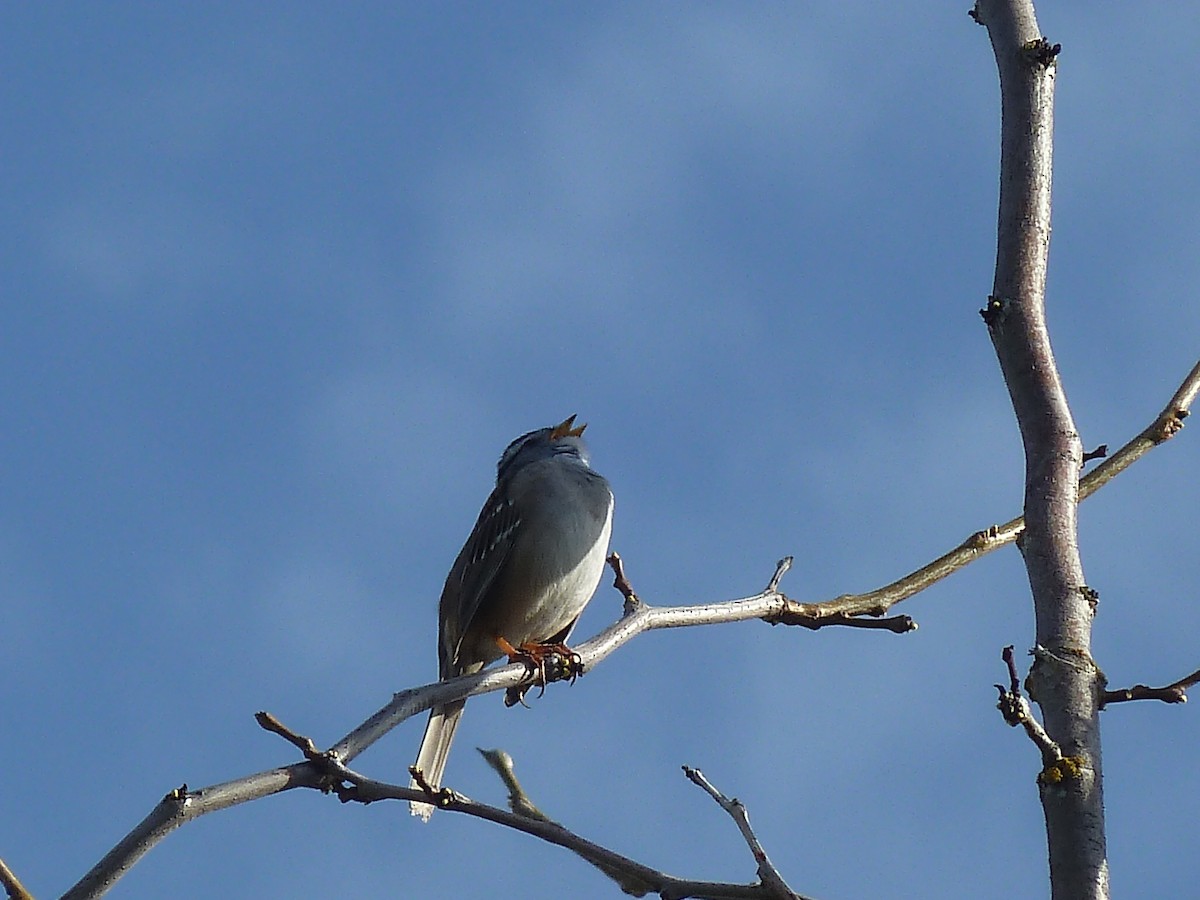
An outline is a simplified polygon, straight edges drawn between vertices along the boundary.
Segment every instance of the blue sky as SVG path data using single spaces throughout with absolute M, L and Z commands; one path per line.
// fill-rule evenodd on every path
M 617 498 L 614 540 L 641 595 L 657 605 L 726 599 L 758 591 L 784 553 L 798 560 L 783 586 L 804 601 L 877 587 L 1018 510 L 1022 465 L 1015 423 L 978 310 L 992 284 L 999 97 L 988 38 L 959 5 L 844 2 L 799 4 L 18 5 L 0 12 L 6 47 L 0 60 L 4 435 L 0 450 L 0 707 L 11 768 L 0 798 L 0 854 L 40 897 L 63 892 L 174 786 L 212 784 L 295 759 L 251 718 L 261 708 L 328 745 L 401 690 L 435 676 L 436 597 L 511 437 L 578 412 Z M 1031 602 L 1017 551 L 1008 548 L 904 605 L 921 626 L 914 635 L 774 629 L 758 623 L 647 635 L 529 710 L 505 710 L 496 695 L 472 700 L 448 768 L 448 782 L 481 801 L 504 798 L 473 746 L 506 747 L 535 800 L 579 833 L 677 875 L 750 881 L 754 870 L 733 826 L 678 770 L 687 763 L 745 802 L 767 848 L 795 889 L 828 898 L 1044 896 L 1046 869 L 1035 748 L 993 709 L 1003 645 L 1032 645 Z M 1165 5 L 1043 3 L 1042 29 L 1061 43 L 1049 320 L 1083 443 L 1120 445 L 1150 421 L 1197 358 L 1200 19 Z M 582 897 L 613 896 L 603 879 L 568 853 L 478 822 L 443 814 L 422 828 L 400 804 L 355 808 L 307 791 L 268 799 L 192 823 L 152 851 L 112 894 L 119 897 L 518 896 L 536 879 Z M 1101 597 L 1094 652 L 1113 685 L 1169 682 L 1200 665 L 1196 496 L 1200 440 L 1189 428 L 1082 507 L 1084 570 Z M 1197 863 L 1185 844 L 1200 801 L 1200 721 L 1192 708 L 1135 703 L 1103 713 L 1110 854 L 1115 891 L 1169 897 L 1196 885 Z M 360 770 L 404 781 L 423 723 L 411 721 L 359 759 Z M 620 613 L 619 595 L 602 586 L 576 635 L 593 635 Z

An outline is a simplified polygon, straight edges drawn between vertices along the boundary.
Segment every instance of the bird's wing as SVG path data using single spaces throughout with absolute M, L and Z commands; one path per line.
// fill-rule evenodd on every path
M 512 501 L 497 487 L 486 501 L 475 525 L 447 578 L 440 603 L 441 655 L 442 678 L 458 674 L 458 653 L 463 637 L 467 632 L 483 601 L 509 556 L 521 521 Z

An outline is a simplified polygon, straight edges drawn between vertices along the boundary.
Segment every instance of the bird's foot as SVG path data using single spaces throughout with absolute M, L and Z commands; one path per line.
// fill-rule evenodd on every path
M 498 637 L 495 642 L 507 656 L 510 663 L 521 662 L 529 669 L 532 678 L 530 682 L 509 689 L 506 693 L 505 704 L 511 706 L 520 703 L 525 706 L 524 696 L 535 683 L 540 688 L 539 697 L 543 693 L 547 684 L 553 681 L 568 679 L 572 682 L 584 671 L 581 656 L 562 642 L 547 643 L 535 642 L 526 642 L 518 648 L 502 637 Z

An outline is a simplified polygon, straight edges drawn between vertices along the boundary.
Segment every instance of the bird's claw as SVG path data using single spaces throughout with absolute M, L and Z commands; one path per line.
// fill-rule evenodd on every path
M 498 638 L 497 643 L 507 656 L 510 663 L 520 662 L 526 666 L 531 676 L 531 681 L 506 690 L 505 705 L 509 707 L 518 704 L 528 707 L 524 700 L 525 695 L 533 685 L 539 686 L 539 697 L 543 695 L 547 685 L 553 681 L 568 679 L 572 684 L 584 670 L 582 657 L 563 642 L 551 643 L 528 642 L 515 649 L 505 638 Z

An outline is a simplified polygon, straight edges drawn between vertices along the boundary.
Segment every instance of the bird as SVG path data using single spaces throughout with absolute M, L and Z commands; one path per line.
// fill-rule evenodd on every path
M 475 673 L 502 657 L 540 665 L 549 652 L 572 655 L 564 644 L 599 583 L 608 554 L 615 500 L 608 481 L 591 467 L 589 453 L 581 437 L 587 425 L 574 426 L 574 414 L 558 424 L 528 432 L 509 443 L 498 461 L 495 487 L 484 504 L 473 529 L 449 571 L 439 600 L 439 680 Z M 432 708 L 413 769 L 431 789 L 440 787 L 451 744 L 465 707 L 465 699 Z M 411 801 L 411 813 L 427 821 L 434 807 L 428 802 Z M 415 774 L 410 787 L 421 789 Z

